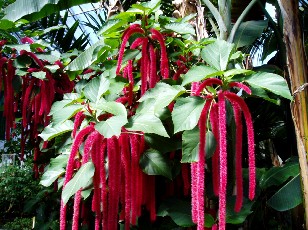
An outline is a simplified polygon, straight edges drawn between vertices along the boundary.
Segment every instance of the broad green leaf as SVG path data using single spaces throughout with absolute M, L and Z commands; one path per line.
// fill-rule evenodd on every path
M 239 48 L 244 46 L 251 45 L 257 38 L 261 36 L 261 35 L 264 30 L 268 26 L 268 22 L 267 20 L 264 20 L 260 21 L 250 21 L 242 22 L 235 34 L 234 40 L 233 43 L 234 43 L 236 48 Z
M 105 138 L 109 138 L 113 136 L 119 136 L 121 133 L 121 128 L 128 122 L 126 116 L 121 115 L 119 116 L 114 116 L 110 118 L 109 117 L 106 121 L 102 121 L 98 123 L 95 125 L 95 129 L 101 133 Z
M 16 51 L 20 52 L 21 50 L 25 50 L 29 52 L 31 52 L 30 45 L 28 44 L 16 44 L 12 45 L 6 45 L 5 47 L 11 48 L 12 49 L 16 49 Z
M 142 170 L 148 175 L 161 175 L 166 177 L 170 179 L 172 179 L 172 173 L 171 169 L 172 169 L 171 165 L 170 160 L 161 153 L 156 150 L 152 149 L 150 149 L 145 152 L 144 152 L 140 158 L 139 164 Z
M 61 123 L 69 119 L 73 116 L 79 111 L 83 108 L 83 105 L 75 104 L 71 105 L 69 105 L 65 107 L 60 111 L 62 112 L 55 112 L 52 117 L 52 122 L 56 125 Z
M 250 86 L 250 90 L 251 88 L 252 95 L 260 97 L 266 100 L 278 105 L 279 103 L 279 101 L 275 99 L 270 98 L 267 91 L 265 89 L 257 87 L 255 87 L 251 85 Z
M 245 79 L 246 82 L 254 87 L 258 87 L 269 91 L 277 95 L 281 96 L 290 100 L 292 100 L 292 95 L 291 95 L 287 84 L 285 80 L 282 76 L 276 74 L 263 72 L 259 72 L 257 73 L 252 75 Z
M 193 82 L 197 82 L 210 77 L 219 76 L 223 74 L 223 71 L 218 71 L 215 69 L 211 67 L 205 65 L 201 65 L 199 66 L 194 66 L 191 68 L 189 70 L 184 76 L 183 79 L 182 86 L 184 86 L 188 84 Z
M 183 227 L 191 227 L 195 225 L 192 221 L 191 210 L 191 206 L 190 202 L 182 200 L 175 198 L 170 198 L 168 199 L 163 201 L 161 205 L 159 207 L 157 212 L 157 216 L 165 217 L 166 216 L 170 216 L 171 218 L 178 226 Z
M 160 136 L 156 134 L 144 134 L 145 140 L 150 147 L 157 150 L 162 153 L 166 153 L 169 152 L 174 151 L 181 148 L 181 141 L 174 137 L 169 138 Z
M 98 109 L 99 109 L 108 113 L 110 113 L 117 116 L 127 116 L 127 112 L 125 106 L 123 104 L 113 101 L 106 101 L 108 102 L 101 103 L 96 105 L 95 108 Z
M 59 176 L 65 172 L 65 169 L 61 168 L 57 167 L 59 168 L 53 168 L 49 169 L 49 167 L 47 170 L 42 176 L 40 183 L 41 184 L 46 187 L 49 187 Z
M 286 184 L 280 189 L 268 200 L 267 204 L 271 207 L 278 211 L 286 211 L 291 209 L 302 203 L 302 194 L 301 187 L 300 176 L 299 174 L 296 176 Z
M 202 49 L 201 54 L 202 59 L 208 63 L 211 66 L 217 69 L 218 70 L 222 71 L 226 70 L 229 59 L 231 54 L 234 47 L 234 45 L 223 40 L 218 40 L 208 45 L 204 48 Z
M 6 19 L 2 19 L 1 21 L 0 19 L 0 29 L 3 30 L 7 30 L 15 27 L 15 23 L 11 21 Z
M 169 105 L 174 99 L 187 91 L 181 86 L 177 85 L 171 86 L 165 83 L 158 83 L 155 87 L 147 91 L 139 100 L 139 102 L 142 102 L 146 100 L 151 98 L 155 99 L 154 112 L 158 112 L 159 111 L 163 108 Z
M 72 100 L 61 100 L 63 101 L 58 101 L 54 102 L 52 106 L 49 114 L 50 116 L 54 114 L 54 113 L 59 111 L 63 109 L 64 107 L 72 102 Z
M 184 131 L 182 137 L 182 157 L 181 161 L 182 163 L 186 163 L 197 162 L 199 158 L 198 156 L 199 152 L 199 139 L 200 139 L 198 126 L 191 130 Z M 211 158 L 215 151 L 216 147 L 216 141 L 214 136 L 212 132 L 211 131 L 207 131 L 206 136 L 206 145 L 205 149 L 206 157 L 207 159 Z
M 105 47 L 104 40 L 100 40 L 94 44 L 86 50 L 83 52 L 67 66 L 66 66 L 64 70 L 70 71 L 74 71 L 83 70 L 90 66 L 93 62 L 97 60 L 98 56 L 98 51 L 102 49 L 103 49 L 104 45 Z
M 41 80 L 47 79 L 46 78 L 46 72 L 42 71 L 38 71 L 40 72 L 34 72 L 33 71 L 32 76 Z
M 45 68 L 49 70 L 51 73 L 54 73 L 59 69 L 61 68 L 57 65 L 45 65 Z
M 52 139 L 57 136 L 61 135 L 62 134 L 70 131 L 73 130 L 73 126 L 74 126 L 72 121 L 70 120 L 66 120 L 65 122 L 57 124 L 58 125 L 53 126 L 52 122 L 51 124 L 50 124 L 46 127 L 44 129 L 39 135 L 44 141 L 48 141 Z
M 95 168 L 93 163 L 91 162 L 87 162 L 86 164 L 82 165 L 78 171 L 72 179 L 67 183 L 62 192 L 62 196 L 61 197 L 64 203 L 65 204 L 66 204 L 70 197 L 76 193 L 79 189 L 86 187 L 89 182 L 92 178 L 94 174 Z
M 286 180 L 299 174 L 299 166 L 298 162 L 292 161 L 291 162 L 287 162 L 284 166 L 280 167 L 274 167 L 265 172 L 262 176 L 259 183 L 261 188 L 264 189 L 265 189 L 273 185 L 280 185 L 286 181 Z
M 176 102 L 174 108 L 172 112 L 172 118 L 174 125 L 174 133 L 177 133 L 184 130 L 190 130 L 194 128 L 197 124 L 203 108 L 205 104 L 205 100 L 199 97 L 187 97 L 185 98 L 179 98 Z
M 206 146 L 205 148 L 206 158 L 211 158 L 215 151 L 217 143 L 213 133 L 211 132 L 213 131 L 208 130 L 206 133 Z
M 133 116 L 133 117 L 129 119 L 129 123 L 125 126 L 128 131 L 141 131 L 145 133 L 152 133 L 165 137 L 169 137 L 169 136 L 164 127 L 160 119 L 153 114 L 144 113 L 146 114 L 140 113 L 142 114 L 137 114 Z
M 161 0 L 150 0 L 152 1 L 142 2 L 138 4 L 133 4 L 132 7 L 139 10 L 145 14 L 145 15 L 149 15 L 152 12 L 154 12 L 159 8 Z
M 68 155 L 64 155 L 62 154 L 55 158 L 52 158 L 50 164 L 47 169 L 42 176 L 40 183 L 41 184 L 46 187 L 50 186 L 56 179 L 65 172 L 65 171 L 64 167 L 66 166 L 68 158 Z
M 91 0 L 30 0 L 32 1 L 26 0 L 17 0 L 4 9 L 5 19 L 12 21 L 17 21 L 18 19 L 25 18 L 31 22 L 36 21 L 53 13 L 62 11 L 76 5 L 84 4 L 88 3 L 99 2 L 99 0 L 95 1 Z
M 165 29 L 173 31 L 180 34 L 188 34 L 195 35 L 195 30 L 193 26 L 190 23 L 186 22 L 172 22 L 174 23 L 170 23 L 164 26 L 165 28 Z
M 87 99 L 89 99 L 91 102 L 96 103 L 100 100 L 101 96 L 108 90 L 110 84 L 109 80 L 102 75 L 99 76 L 94 78 L 85 86 L 85 87 L 83 91 Z
M 253 71 L 252 70 L 242 69 L 232 69 L 228 70 L 224 72 L 224 76 L 227 77 L 236 75 L 241 74 L 249 75 L 253 73 Z
M 183 132 L 182 139 L 182 157 L 181 161 L 182 163 L 186 163 L 197 162 L 199 158 L 198 156 L 199 146 L 199 131 L 198 127 L 195 127 L 195 128 L 191 130 L 187 130 Z
M 103 35 L 108 36 L 108 33 L 116 31 L 116 30 L 126 24 L 127 22 L 123 20 L 115 19 L 111 19 L 107 21 L 101 28 L 97 33 L 99 35 Z
M 242 224 L 246 219 L 248 215 L 252 213 L 252 211 L 251 209 L 254 202 L 250 201 L 246 198 L 244 198 L 243 203 L 242 210 L 241 208 L 240 212 L 235 212 L 234 210 L 235 200 L 235 196 L 232 196 L 229 200 L 228 198 L 227 205 L 226 222 L 232 224 Z

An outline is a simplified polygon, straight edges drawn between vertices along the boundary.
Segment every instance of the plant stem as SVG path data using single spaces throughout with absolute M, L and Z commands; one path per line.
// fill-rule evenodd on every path
M 240 25 L 252 7 L 258 0 L 252 0 L 241 14 L 234 25 L 230 33 L 228 40 L 228 42 L 232 43 L 234 39 L 235 34 Z
M 219 13 L 221 16 L 224 23 L 226 27 L 226 31 L 221 32 L 220 34 L 220 38 L 224 40 L 227 40 L 229 32 L 230 32 L 231 28 L 231 0 L 218 0 L 218 5 Z

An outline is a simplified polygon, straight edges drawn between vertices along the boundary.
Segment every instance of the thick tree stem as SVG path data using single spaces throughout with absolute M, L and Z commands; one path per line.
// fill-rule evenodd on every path
M 308 112 L 307 108 L 308 104 L 308 95 L 307 91 L 304 87 L 308 81 L 307 61 L 303 44 L 299 19 L 298 4 L 298 0 L 280 0 L 279 3 L 284 21 L 284 38 L 286 46 L 288 67 L 292 92 L 294 96 L 294 101 L 292 102 L 291 109 L 292 115 L 296 133 L 298 153 L 301 172 L 303 196 L 305 212 L 306 230 L 308 226 L 308 167 L 307 160 L 308 138 Z

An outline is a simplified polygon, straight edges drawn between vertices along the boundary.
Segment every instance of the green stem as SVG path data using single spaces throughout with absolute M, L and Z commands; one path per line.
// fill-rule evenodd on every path
M 252 0 L 241 14 L 234 25 L 231 31 L 230 35 L 228 39 L 228 42 L 232 43 L 234 40 L 235 34 L 240 25 L 252 7 L 258 0 Z
M 221 15 L 218 10 L 210 1 L 211 0 L 203 0 L 204 3 L 213 15 L 218 25 L 220 33 L 220 38 L 222 35 L 223 34 L 227 33 L 227 28 Z
M 220 34 L 220 38 L 224 40 L 227 40 L 229 32 L 230 32 L 231 28 L 231 0 L 218 0 L 218 5 L 219 13 L 221 16 L 224 23 L 226 27 L 226 31 Z

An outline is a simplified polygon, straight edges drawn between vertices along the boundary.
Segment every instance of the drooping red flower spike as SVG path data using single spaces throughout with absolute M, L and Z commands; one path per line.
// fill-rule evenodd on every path
M 212 106 L 210 114 L 210 119 L 212 131 L 216 141 L 216 148 L 214 153 L 212 157 L 212 177 L 213 191 L 216 196 L 220 195 L 219 194 L 219 148 L 219 129 L 218 110 L 218 103 L 214 103 Z
M 151 29 L 150 30 L 152 38 L 153 39 L 158 41 L 160 45 L 161 49 L 160 48 L 161 54 L 161 74 L 164 80 L 165 79 L 169 78 L 169 67 L 167 55 L 166 47 L 163 35 L 157 30 L 153 28 Z
M 72 137 L 75 138 L 77 131 L 77 130 L 80 126 L 82 122 L 85 118 L 84 112 L 83 111 L 79 111 L 75 116 L 74 125 L 72 133 Z
M 99 138 L 97 137 L 101 134 L 97 131 L 95 130 L 90 134 L 89 134 L 85 142 L 84 148 L 84 152 L 82 160 L 82 165 L 83 165 L 88 162 L 90 154 L 90 152 L 94 142 Z M 78 230 L 79 226 L 79 217 L 80 209 L 81 195 L 82 189 L 81 189 L 75 194 L 74 203 L 74 209 L 73 218 L 72 229 L 74 230 Z
M 252 93 L 250 88 L 244 84 L 239 82 L 231 82 L 230 84 L 229 82 L 229 87 L 236 87 L 244 90 L 247 94 L 251 95 L 251 93 Z
M 239 212 L 241 209 L 243 202 L 243 193 L 242 162 L 242 136 L 243 132 L 242 121 L 242 114 L 239 105 L 231 102 L 233 108 L 235 121 L 236 131 L 236 139 L 235 150 L 236 148 L 235 157 L 235 161 L 236 191 L 236 196 L 235 209 L 234 207 L 235 212 Z
M 137 33 L 144 34 L 144 31 L 141 27 L 140 29 L 140 25 L 136 24 L 133 24 L 125 31 L 122 38 L 122 42 L 120 47 L 118 59 L 116 71 L 116 74 L 119 75 L 121 68 L 121 66 L 124 54 L 125 47 L 128 40 L 131 35 Z
M 200 84 L 200 85 L 196 91 L 196 95 L 200 95 L 201 91 L 207 86 L 211 86 L 215 84 L 218 85 L 222 85 L 222 81 L 220 79 L 216 78 L 210 78 L 205 80 Z
M 226 113 L 226 108 L 224 94 L 221 90 L 219 93 L 218 91 L 218 106 L 219 126 L 220 130 L 219 141 L 219 157 L 220 171 L 219 169 L 220 174 L 219 179 L 220 177 L 219 190 L 219 230 L 225 230 L 226 220 L 226 199 L 227 177 L 227 140 Z
M 63 190 L 66 185 L 71 179 L 73 175 L 74 169 L 74 163 L 75 157 L 81 144 L 82 143 L 85 136 L 94 131 L 94 125 L 91 124 L 83 129 L 77 134 L 75 139 L 72 145 L 71 153 L 70 154 L 66 169 L 66 173 L 63 186 Z M 60 230 L 65 230 L 66 228 L 66 206 L 61 199 L 60 216 Z
M 232 103 L 236 103 L 241 109 L 244 115 L 244 116 L 246 123 L 247 130 L 248 148 L 248 152 L 249 172 L 249 196 L 248 196 L 250 200 L 253 200 L 255 195 L 256 180 L 255 163 L 255 156 L 254 137 L 254 133 L 252 117 L 248 107 L 243 99 L 235 94 L 231 92 L 225 91 L 227 92 L 224 92 L 225 97 Z

